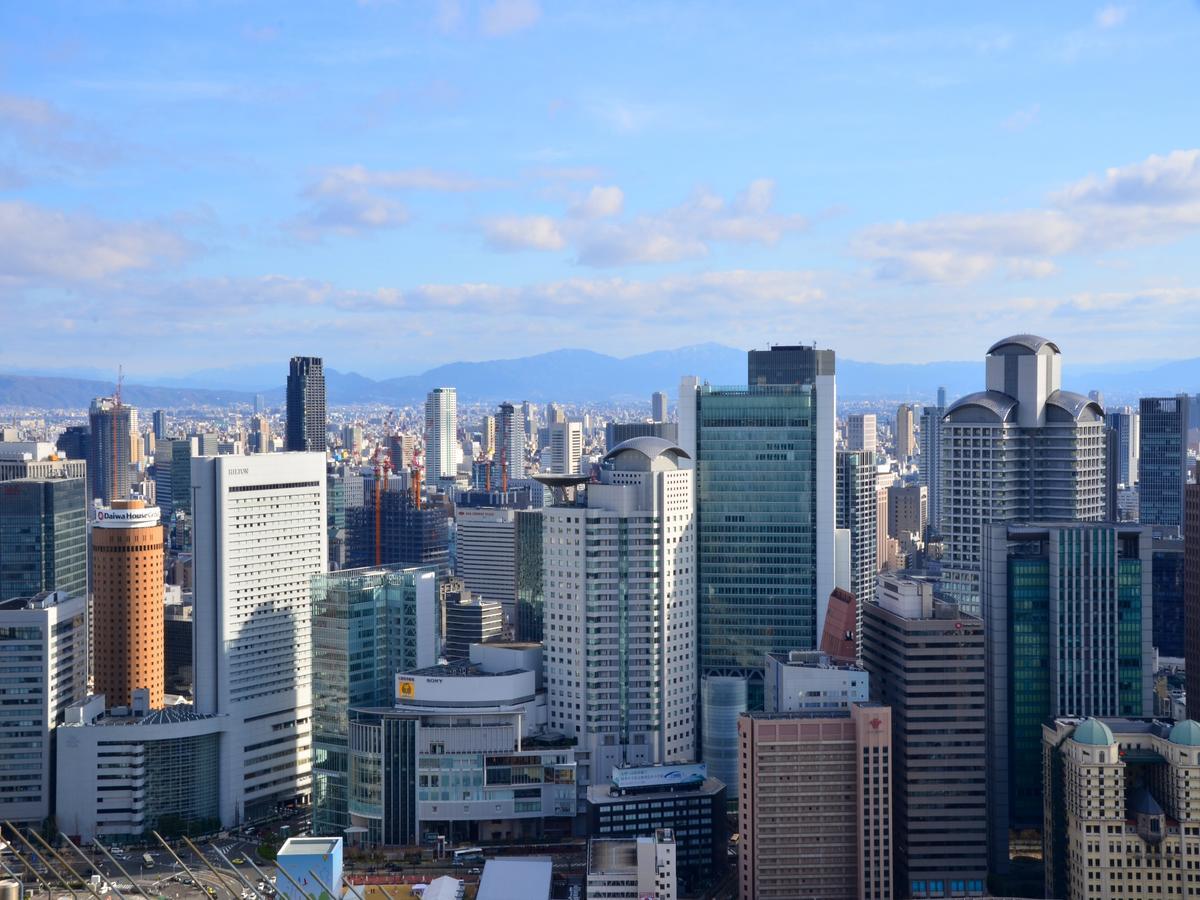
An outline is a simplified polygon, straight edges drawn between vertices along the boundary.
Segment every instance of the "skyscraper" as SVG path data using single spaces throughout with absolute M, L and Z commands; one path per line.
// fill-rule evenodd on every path
M 311 617 L 312 613 L 311 581 L 326 569 L 325 453 L 316 452 L 195 458 L 192 462 L 191 477 L 194 492 L 195 704 L 197 713 L 225 715 L 236 725 L 237 739 L 223 742 L 221 766 L 221 820 L 244 821 L 272 813 L 278 804 L 307 796 L 310 790 L 312 677 Z
M 455 510 L 456 558 L 455 570 L 471 593 L 503 606 L 506 621 L 514 622 L 516 613 L 516 511 L 510 508 L 496 507 L 460 507 Z
M 134 690 L 148 689 L 150 709 L 160 709 L 163 704 L 165 669 L 163 590 L 164 539 L 158 507 L 146 507 L 141 500 L 115 501 L 110 507 L 98 509 L 92 532 L 93 588 L 95 646 L 92 652 L 96 694 L 103 694 L 109 708 L 132 705 Z
M 90 441 L 88 463 L 91 497 L 108 504 L 115 499 L 123 500 L 128 498 L 132 481 L 130 467 L 133 452 L 131 440 L 133 408 L 120 403 L 114 398 L 105 397 L 93 400 L 89 411 Z
M 982 549 L 987 671 L 989 822 L 990 872 L 1008 871 L 1010 829 L 1038 828 L 1042 822 L 1041 723 L 1054 716 L 1140 716 L 1152 714 L 1152 577 L 1150 532 L 1137 525 L 1069 522 L 1043 525 L 994 524 L 988 528 Z
M 516 593 L 517 597 L 515 631 L 516 639 L 521 642 L 542 642 L 544 633 L 544 571 L 543 517 L 541 509 L 514 510 L 516 543 Z
M 500 403 L 496 417 L 496 445 L 492 460 L 492 484 L 505 489 L 506 482 L 526 478 L 526 439 L 523 420 L 512 403 Z
M 378 564 L 405 567 L 432 566 L 442 575 L 449 574 L 450 554 L 449 516 L 445 507 L 426 503 L 416 504 L 410 481 L 405 473 L 389 478 L 385 487 L 375 491 L 376 480 L 371 473 L 361 478 L 364 486 L 363 505 L 351 506 L 348 497 L 346 510 L 347 552 L 347 565 L 354 569 Z M 375 551 L 378 536 L 378 559 Z
M 0 601 L 16 597 L 31 597 L 44 591 L 61 591 L 72 597 L 86 596 L 88 555 L 87 540 L 87 508 L 84 478 L 55 478 L 51 479 L 18 479 L 0 482 Z
M 849 450 L 868 451 L 874 453 L 877 449 L 877 419 L 875 414 L 852 414 L 847 417 L 847 426 L 846 445 Z
M 685 451 L 659 438 L 637 438 L 610 450 L 603 462 L 599 483 L 587 486 L 585 505 L 557 505 L 544 509 L 545 664 L 551 728 L 575 737 L 591 761 L 590 784 L 608 779 L 614 766 L 694 760 L 696 742 L 696 604 L 693 472 L 683 467 Z
M 833 377 L 835 373 L 835 354 L 833 350 L 818 350 L 815 346 L 793 345 L 774 345 L 766 350 L 750 350 L 747 357 L 748 385 L 792 385 L 815 384 L 819 376 Z
M 851 450 L 837 452 L 837 502 L 836 527 L 850 531 L 850 590 L 858 599 L 858 615 L 856 633 L 861 634 L 861 614 L 864 604 L 873 598 L 877 570 L 877 549 L 878 545 L 876 471 L 874 451 Z
M 1200 472 L 1197 472 L 1197 482 L 1186 486 L 1185 491 L 1184 564 L 1185 675 L 1186 679 L 1188 717 L 1194 719 L 1200 718 Z
M 920 484 L 927 488 L 928 502 L 928 524 L 930 532 L 940 535 L 942 528 L 942 487 L 941 476 L 943 419 L 946 412 L 945 403 L 945 389 L 940 387 L 938 393 L 939 401 L 937 406 L 923 408 L 920 422 L 918 475 Z
M 326 390 L 322 359 L 318 357 L 292 357 L 290 363 L 286 394 L 286 450 L 291 451 L 312 451 L 324 453 L 326 449 Z
M 249 451 L 253 453 L 266 453 L 272 450 L 270 422 L 267 416 L 262 414 L 255 414 L 251 420 L 251 430 Z
M 651 395 L 651 404 L 652 420 L 655 422 L 663 422 L 667 421 L 668 396 L 666 392 L 656 391 Z
M 919 897 L 941 884 L 943 896 L 980 896 L 987 877 L 985 666 L 983 622 L 976 617 L 960 615 L 955 606 L 934 601 L 932 581 L 896 575 L 881 575 L 875 599 L 864 606 L 862 663 L 870 674 L 871 698 L 892 709 L 893 826 L 897 896 Z
M 1117 432 L 1118 484 L 1130 487 L 1137 483 L 1138 476 L 1140 444 L 1140 413 L 1127 405 L 1118 409 L 1107 411 L 1105 417 L 1106 425 Z
M 54 729 L 63 722 L 66 709 L 87 695 L 87 596 L 69 597 L 65 592 L 39 591 L 34 596 L 0 599 L 0 749 L 0 820 L 40 827 L 54 809 L 55 781 L 52 745 Z
M 156 441 L 168 438 L 168 421 L 166 411 L 160 409 L 154 411 L 152 415 L 152 432 Z
M 897 408 L 896 423 L 896 457 L 902 464 L 916 452 L 915 413 L 914 407 L 910 404 L 902 404 Z
M 473 597 L 466 589 L 442 592 L 443 606 L 442 611 L 444 626 L 442 645 L 442 654 L 448 662 L 469 660 L 472 645 L 497 640 L 501 637 L 503 626 L 503 611 L 500 603 L 479 597 Z
M 997 342 L 989 349 L 986 361 L 986 390 L 965 396 L 948 408 L 942 427 L 941 528 L 944 541 L 942 590 L 968 614 L 980 614 L 980 562 L 986 525 L 1014 521 L 1100 521 L 1105 513 L 1105 443 L 1103 409 L 1082 395 L 1061 390 L 1061 355 L 1055 343 L 1035 335 L 1015 335 Z
M 1139 495 L 1139 521 L 1162 532 L 1178 531 L 1183 525 L 1183 498 L 1187 475 L 1187 438 L 1190 398 L 1185 393 L 1171 398 L 1142 398 L 1140 402 L 1139 469 L 1138 479 Z
M 583 435 L 582 424 L 578 419 L 564 422 L 550 424 L 549 429 L 551 460 L 550 471 L 554 473 L 567 474 L 577 474 L 580 470 L 583 447 Z
M 455 448 L 457 433 L 457 398 L 456 389 L 451 387 L 437 387 L 428 393 L 425 406 L 425 473 L 428 481 L 433 484 L 444 478 L 453 478 L 456 474 Z

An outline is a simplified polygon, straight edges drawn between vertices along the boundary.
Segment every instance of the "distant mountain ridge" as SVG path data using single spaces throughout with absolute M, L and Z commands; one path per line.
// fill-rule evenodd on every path
M 421 402 L 432 387 L 455 386 L 463 403 L 509 400 L 580 402 L 590 400 L 612 402 L 647 401 L 651 392 L 661 389 L 674 397 L 681 375 L 693 374 L 715 385 L 737 385 L 746 383 L 746 351 L 714 342 L 620 358 L 584 349 L 562 349 L 515 359 L 448 363 L 419 374 L 378 379 L 326 367 L 327 396 L 330 405 L 373 404 L 409 405 Z M 983 361 L 888 364 L 837 359 L 838 399 L 930 402 L 941 385 L 951 398 L 983 388 Z M 256 392 L 275 407 L 284 401 L 287 360 L 241 368 L 210 369 L 182 378 L 155 379 L 155 385 L 125 384 L 124 395 L 129 404 L 145 407 L 181 408 L 252 403 Z M 1130 402 L 1138 396 L 1200 391 L 1200 358 L 1154 363 L 1081 364 L 1065 366 L 1065 387 L 1076 391 L 1102 390 L 1109 402 Z M 26 372 L 0 375 L 0 407 L 83 409 L 94 397 L 112 394 L 113 382 Z

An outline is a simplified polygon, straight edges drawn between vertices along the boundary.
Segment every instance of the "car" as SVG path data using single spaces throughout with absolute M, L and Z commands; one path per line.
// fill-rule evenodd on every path
M 240 856 L 232 858 L 231 862 L 236 865 L 241 865 L 245 864 L 245 859 Z

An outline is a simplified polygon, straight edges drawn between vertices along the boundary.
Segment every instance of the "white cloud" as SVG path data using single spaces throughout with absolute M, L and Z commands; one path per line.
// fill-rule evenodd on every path
M 560 250 L 567 244 L 554 218 L 544 216 L 511 216 L 488 219 L 484 223 L 484 232 L 488 244 L 496 249 L 504 251 L 529 250 Z
M 1030 106 L 1016 111 L 1006 118 L 1000 125 L 1004 130 L 1015 133 L 1023 132 L 1037 122 L 1040 114 L 1040 105 L 1035 103 Z
M 587 196 L 572 207 L 571 213 L 582 218 L 590 219 L 610 217 L 621 214 L 624 204 L 624 193 L 618 186 L 601 186 L 597 185 L 592 187 Z
M 480 15 L 480 28 L 485 35 L 495 37 L 509 35 L 530 28 L 538 22 L 541 16 L 541 9 L 537 0 L 495 0 L 483 8 Z
M 69 114 L 47 101 L 33 97 L 0 92 L 0 138 L 6 136 L 20 149 L 34 157 L 33 163 L 43 166 L 49 160 L 78 165 L 95 166 L 111 164 L 120 156 L 119 148 L 109 135 Z
M 1127 18 L 1129 11 L 1127 7 L 1122 7 L 1112 4 L 1108 4 L 1096 12 L 1094 20 L 1096 26 L 1101 29 L 1109 29 L 1114 28 L 1124 23 Z

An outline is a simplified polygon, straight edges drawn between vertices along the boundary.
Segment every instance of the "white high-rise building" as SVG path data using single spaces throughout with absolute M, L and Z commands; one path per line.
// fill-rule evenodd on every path
M 693 470 L 682 468 L 685 452 L 664 438 L 638 437 L 618 445 L 604 457 L 599 483 L 587 485 L 585 505 L 558 505 L 545 509 L 543 537 L 546 673 L 551 728 L 578 739 L 577 749 L 589 751 L 589 784 L 606 781 L 616 765 L 693 761 L 696 738 L 696 557 Z
M 852 414 L 847 417 L 847 449 L 875 452 L 877 448 L 877 418 L 875 414 Z
M 272 812 L 278 804 L 308 794 L 311 776 L 312 649 L 311 642 L 312 577 L 327 571 L 325 453 L 297 452 L 239 457 L 195 457 L 191 464 L 194 524 L 194 659 L 195 705 L 197 713 L 228 716 L 227 735 L 221 748 L 221 820 L 239 822 Z
M 1061 390 L 1061 354 L 1056 344 L 1042 337 L 1022 333 L 1000 340 L 989 349 L 986 359 L 986 390 L 964 396 L 948 408 L 942 423 L 941 524 L 943 539 L 943 591 L 968 614 L 980 616 L 980 582 L 983 545 L 988 524 L 1021 521 L 1098 521 L 1104 518 L 1106 463 L 1104 410 L 1096 402 L 1079 394 Z
M 515 511 L 510 508 L 488 507 L 460 507 L 455 511 L 456 533 L 456 573 L 463 581 L 471 594 L 486 600 L 502 603 L 505 621 L 511 624 L 515 617 L 516 591 L 516 524 Z
M 553 423 L 549 426 L 550 446 L 550 471 L 559 474 L 576 474 L 580 471 L 583 449 L 583 429 L 580 420 Z
M 428 393 L 425 408 L 425 463 L 426 479 L 431 483 L 443 478 L 455 478 L 457 466 L 455 455 L 457 432 L 457 400 L 456 389 L 452 387 L 437 387 Z

